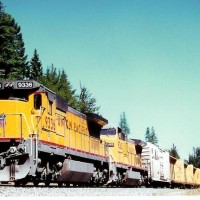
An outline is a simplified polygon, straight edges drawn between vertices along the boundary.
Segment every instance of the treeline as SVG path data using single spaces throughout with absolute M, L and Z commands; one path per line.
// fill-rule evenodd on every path
M 92 97 L 92 95 L 85 86 L 80 86 L 80 93 L 76 95 L 76 90 L 72 88 L 72 86 L 65 71 L 63 70 L 58 70 L 55 66 L 50 66 L 44 71 L 42 64 L 39 58 L 39 55 L 36 48 L 30 61 L 27 60 L 27 55 L 25 55 L 25 47 L 20 27 L 15 20 L 10 14 L 6 13 L 4 5 L 0 1 L 0 79 L 18 80 L 22 80 L 33 79 L 43 84 L 66 100 L 70 106 L 82 113 L 98 113 L 99 108 L 96 104 L 96 99 Z

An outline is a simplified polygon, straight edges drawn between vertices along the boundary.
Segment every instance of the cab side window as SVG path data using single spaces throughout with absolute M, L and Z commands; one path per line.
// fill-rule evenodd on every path
M 49 101 L 48 112 L 48 114 L 52 115 L 52 108 L 53 102 L 51 101 Z
M 35 94 L 34 97 L 34 109 L 38 110 L 38 108 L 39 110 L 42 105 L 42 98 L 41 94 Z

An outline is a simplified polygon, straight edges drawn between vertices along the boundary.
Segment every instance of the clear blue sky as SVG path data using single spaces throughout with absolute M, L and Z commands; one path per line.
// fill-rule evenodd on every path
M 36 47 L 44 68 L 53 64 L 56 68 L 65 70 L 74 89 L 78 89 L 80 81 L 85 85 L 97 100 L 98 105 L 101 106 L 100 113 L 114 125 L 118 125 L 121 113 L 125 112 L 131 131 L 130 137 L 144 139 L 145 132 L 147 127 L 154 127 L 158 138 L 160 147 L 169 149 L 174 142 L 182 158 L 187 159 L 193 147 L 200 146 L 200 22 L 200 0 L 95 0 L 2 0 L 6 7 L 6 11 L 12 15 L 21 27 L 27 55 L 31 58 Z

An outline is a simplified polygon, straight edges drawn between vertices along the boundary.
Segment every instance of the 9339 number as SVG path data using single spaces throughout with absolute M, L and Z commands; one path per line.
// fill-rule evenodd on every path
M 17 85 L 18 88 L 32 88 L 33 86 L 33 82 L 18 82 Z

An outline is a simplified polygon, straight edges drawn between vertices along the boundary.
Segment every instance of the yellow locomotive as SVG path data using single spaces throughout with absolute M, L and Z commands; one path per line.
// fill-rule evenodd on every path
M 84 183 L 99 184 L 107 184 L 115 183 L 133 185 L 141 183 L 142 177 L 145 170 L 141 167 L 140 156 L 137 152 L 135 142 L 127 139 L 122 132 L 116 132 L 114 137 L 107 137 L 100 129 L 109 122 L 99 115 L 90 113 L 86 114 L 81 113 L 68 106 L 67 102 L 46 87 L 33 80 L 17 80 L 13 81 L 5 80 L 0 82 L 0 182 L 6 182 L 13 181 L 17 185 L 24 185 L 28 182 L 32 182 L 36 185 L 43 181 L 47 186 L 52 182 L 56 182 L 60 185 L 73 183 L 78 184 Z M 137 148 L 142 149 L 138 143 Z
M 109 147 L 107 150 L 107 155 L 109 158 L 110 179 L 111 180 L 107 183 L 110 183 L 114 181 L 124 185 L 135 185 L 140 186 L 145 181 L 144 179 L 146 175 L 147 177 L 147 170 L 143 168 L 142 167 L 141 157 L 142 147 L 145 143 L 140 140 L 136 140 L 130 139 L 127 138 L 127 134 L 126 136 L 119 127 L 106 126 L 102 128 L 101 133 L 101 140 Z

